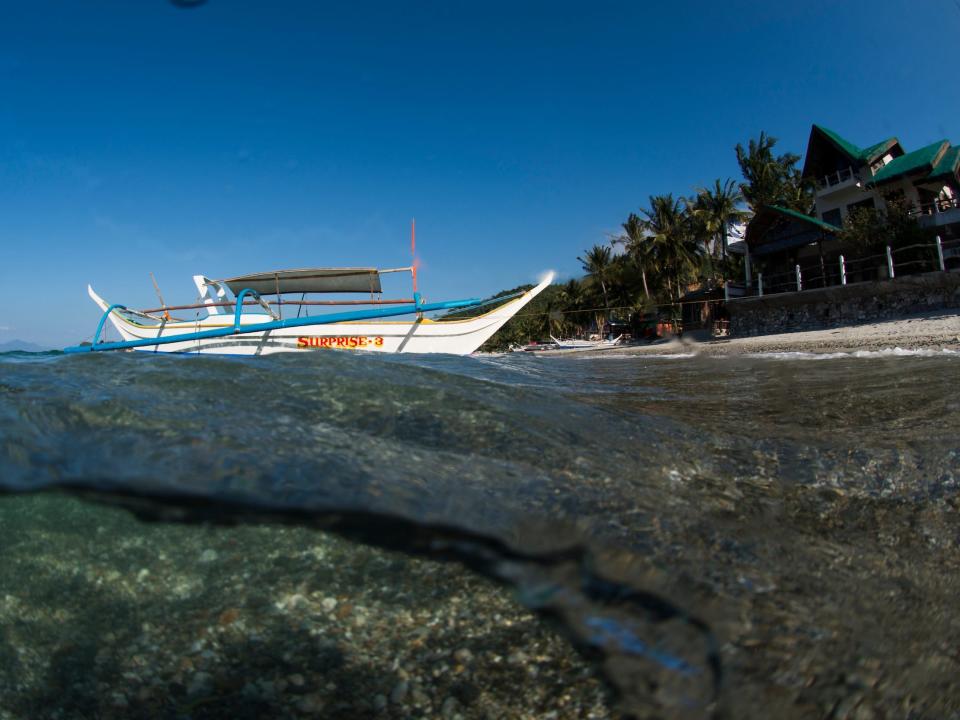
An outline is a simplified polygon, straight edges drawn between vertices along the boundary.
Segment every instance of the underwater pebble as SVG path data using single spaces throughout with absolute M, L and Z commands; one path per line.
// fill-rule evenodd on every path
M 290 685 L 298 688 L 303 687 L 305 683 L 305 679 L 303 675 L 299 673 L 296 673 L 288 676 L 287 680 Z
M 409 683 L 403 679 L 395 685 L 390 694 L 390 702 L 394 704 L 402 704 L 406 698 L 409 690 Z
M 296 703 L 296 708 L 301 712 L 306 714 L 313 715 L 323 712 L 325 705 L 323 699 L 316 695 L 306 695 Z
M 456 713 L 458 703 L 456 699 L 452 697 L 447 697 L 444 701 L 441 708 L 441 716 L 446 720 L 453 718 Z
M 201 695 L 207 694 L 211 689 L 212 678 L 207 672 L 198 672 L 193 675 L 187 690 L 188 695 L 194 697 Z
M 516 665 L 521 664 L 527 662 L 528 658 L 526 654 L 521 651 L 516 651 L 508 656 L 507 661 L 509 664 Z

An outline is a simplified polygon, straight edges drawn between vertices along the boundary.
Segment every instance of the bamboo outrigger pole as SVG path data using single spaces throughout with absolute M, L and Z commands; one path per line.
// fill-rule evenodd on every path
M 164 318 L 168 321 L 172 319 L 167 308 L 159 287 L 154 275 L 151 270 L 150 276 L 160 303 L 164 314 Z

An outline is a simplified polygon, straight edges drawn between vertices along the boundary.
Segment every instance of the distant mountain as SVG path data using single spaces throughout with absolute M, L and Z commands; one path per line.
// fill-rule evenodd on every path
M 13 340 L 4 342 L 0 342 L 0 352 L 11 352 L 15 351 L 30 352 L 46 352 L 49 348 L 44 347 L 25 341 L 15 339 Z

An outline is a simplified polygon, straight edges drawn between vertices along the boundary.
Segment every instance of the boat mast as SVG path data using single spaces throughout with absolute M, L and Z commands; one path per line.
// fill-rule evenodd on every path
M 415 242 L 415 218 L 412 218 L 411 223 L 411 253 L 412 259 L 411 268 L 413 291 L 415 303 L 420 304 L 420 296 L 418 291 L 417 276 L 417 268 L 418 262 L 416 257 Z M 421 320 L 423 316 L 422 312 L 417 312 L 417 319 Z

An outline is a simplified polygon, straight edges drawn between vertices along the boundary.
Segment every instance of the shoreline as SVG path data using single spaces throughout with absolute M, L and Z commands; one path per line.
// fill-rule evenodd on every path
M 605 355 L 627 356 L 642 355 L 673 355 L 681 353 L 708 356 L 728 356 L 761 353 L 799 352 L 808 353 L 827 353 L 887 350 L 897 348 L 904 350 L 937 350 L 960 351 L 960 312 L 953 309 L 941 309 L 901 317 L 896 319 L 847 325 L 826 329 L 787 332 L 775 334 L 698 340 L 690 336 L 661 340 L 648 344 L 627 345 L 596 351 L 586 350 L 581 354 L 590 356 Z M 572 351 L 540 351 L 537 355 L 553 356 L 570 355 Z

